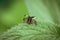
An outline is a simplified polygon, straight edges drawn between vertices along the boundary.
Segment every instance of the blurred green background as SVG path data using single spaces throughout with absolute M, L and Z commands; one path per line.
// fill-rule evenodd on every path
M 23 20 L 22 20 L 25 14 L 28 14 L 28 11 L 24 2 L 24 0 L 0 0 L 0 33 L 4 32 L 5 31 L 13 26 L 18 24 L 19 23 L 23 22 Z
M 53 23 L 60 25 L 60 0 L 0 0 L 0 33 L 1 33 L 12 27 L 13 26 L 23 22 L 22 18 L 23 19 L 24 15 L 27 14 L 30 12 L 32 12 L 29 14 L 34 15 L 41 19 L 40 20 L 48 22 L 47 21 L 51 21 Z M 29 9 L 29 12 L 28 12 L 28 9 Z M 26 1 L 26 4 L 25 1 Z M 27 8 L 27 7 L 29 7 Z M 27 4 L 27 5 L 26 5 Z

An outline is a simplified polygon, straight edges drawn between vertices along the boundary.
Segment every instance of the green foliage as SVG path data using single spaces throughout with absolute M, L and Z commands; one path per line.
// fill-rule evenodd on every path
M 59 40 L 59 35 L 56 29 L 56 25 L 54 25 L 50 23 L 38 22 L 37 24 L 39 25 L 29 25 L 25 23 L 22 23 L 18 25 L 13 27 L 6 32 L 5 32 L 1 35 L 0 36 L 0 40 Z
M 60 33 L 59 30 L 60 32 L 60 27 L 59 22 L 60 24 L 59 16 L 60 18 L 59 14 L 60 16 L 59 12 L 60 13 L 58 8 L 59 8 L 57 4 L 59 4 L 55 1 L 57 0 L 49 0 L 51 1 L 47 0 L 48 1 L 40 0 L 25 0 L 25 2 L 30 14 L 28 15 L 33 16 L 35 16 L 36 17 L 37 25 L 31 24 L 31 25 L 24 23 L 20 23 L 17 25 L 13 27 L 12 26 L 10 30 L 9 28 L 6 32 L 2 32 L 4 33 L 0 35 L 0 40 L 60 40 Z M 47 2 L 48 2 L 48 3 L 47 4 Z
M 18 1 L 14 0 L 12 4 L 9 5 L 8 3 L 9 7 L 10 8 L 5 8 L 5 10 L 1 8 L 0 11 L 0 34 L 8 29 L 12 28 L 11 27 L 20 23 L 24 21 L 22 20 L 25 14 L 28 14 L 28 11 L 24 2 L 24 0 L 16 0 Z M 10 1 L 12 0 L 8 1 L 11 3 Z M 4 0 L 3 2 L 5 2 Z M 7 1 L 8 0 L 6 0 L 6 1 Z M 8 7 L 8 6 L 7 5 L 7 7 Z

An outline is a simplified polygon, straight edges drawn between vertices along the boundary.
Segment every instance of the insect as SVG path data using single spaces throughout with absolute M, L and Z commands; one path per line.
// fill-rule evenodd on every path
M 34 16 L 24 15 L 23 21 L 29 24 L 33 24 L 37 25 L 37 23 Z

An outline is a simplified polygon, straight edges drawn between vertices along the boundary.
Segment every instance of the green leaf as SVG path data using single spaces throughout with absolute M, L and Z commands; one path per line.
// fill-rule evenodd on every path
M 25 23 L 22 23 L 17 26 L 13 27 L 6 32 L 5 32 L 1 35 L 0 36 L 0 40 L 54 40 L 59 38 L 58 35 L 59 37 L 57 30 L 56 31 L 56 26 L 52 24 L 48 23 L 50 24 L 46 23 L 42 23 L 44 22 L 40 23 L 42 22 L 38 22 L 38 25 L 29 25 Z

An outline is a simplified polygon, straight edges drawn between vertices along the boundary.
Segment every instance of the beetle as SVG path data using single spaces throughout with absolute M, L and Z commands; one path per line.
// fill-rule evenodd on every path
M 28 24 L 33 24 L 37 25 L 37 23 L 34 16 L 24 15 L 23 21 Z

